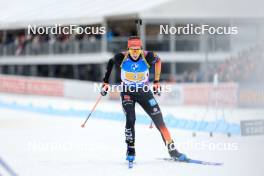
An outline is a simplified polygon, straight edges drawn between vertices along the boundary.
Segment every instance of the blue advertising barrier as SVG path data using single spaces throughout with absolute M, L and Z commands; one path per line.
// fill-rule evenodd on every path
M 204 132 L 211 132 L 227 134 L 227 133 L 235 135 L 241 135 L 240 124 L 230 123 L 222 119 L 218 119 L 217 117 L 215 121 L 198 120 L 179 118 L 172 114 L 168 114 L 164 116 L 164 120 L 167 126 L 170 127 L 184 130 L 188 130 Z M 65 110 L 57 109 L 51 106 L 43 107 L 37 107 L 32 104 L 25 105 L 19 104 L 15 102 L 8 103 L 0 100 L 0 107 L 4 108 L 34 112 L 44 114 L 61 116 L 66 117 L 74 117 L 72 116 L 78 117 L 85 118 L 89 112 L 89 110 L 77 110 L 73 108 L 63 109 Z M 102 119 L 114 120 L 119 121 L 125 121 L 125 117 L 123 112 L 110 112 L 101 110 L 97 110 L 92 114 L 93 118 Z M 144 124 L 150 124 L 150 119 L 147 115 L 139 114 L 137 116 L 137 123 Z

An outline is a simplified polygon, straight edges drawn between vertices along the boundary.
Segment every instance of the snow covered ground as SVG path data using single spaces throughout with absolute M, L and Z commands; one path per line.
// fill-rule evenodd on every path
M 136 163 L 133 169 L 128 169 L 125 159 L 125 153 L 126 147 L 124 141 L 124 120 L 108 120 L 92 116 L 84 129 L 80 127 L 86 116 L 63 115 L 34 112 L 16 108 L 15 109 L 0 106 L 0 157 L 8 163 L 18 175 L 25 176 L 78 176 L 97 175 L 122 176 L 126 175 L 141 176 L 168 176 L 172 175 L 201 176 L 263 176 L 264 171 L 262 158 L 264 157 L 264 136 L 242 137 L 238 135 L 228 137 L 222 134 L 216 134 L 211 139 L 207 133 L 201 132 L 194 138 L 191 131 L 169 128 L 180 150 L 192 158 L 208 161 L 223 162 L 224 166 L 210 166 L 182 163 L 175 163 L 159 160 L 157 158 L 168 157 L 167 151 L 162 141 L 160 134 L 155 128 L 150 129 L 147 124 L 141 123 L 136 123 L 136 153 L 137 151 Z M 70 105 L 80 109 L 92 107 L 93 101 L 85 102 L 84 101 L 43 97 L 8 95 L 1 95 L 0 99 L 7 102 L 16 100 L 22 104 L 28 104 L 29 103 L 40 106 L 53 105 L 65 110 Z M 190 114 L 204 114 L 197 108 L 190 109 L 183 107 L 172 108 L 163 106 L 162 111 L 172 111 L 176 109 L 179 115 Z M 106 111 L 111 110 L 120 111 L 121 107 L 118 103 L 103 101 L 97 109 Z M 244 111 L 236 110 L 236 114 L 243 114 L 248 113 L 255 118 L 261 117 L 261 111 L 250 112 L 249 110 Z M 0 165 L 0 175 L 9 175 Z M 138 109 L 139 113 L 143 110 Z M 234 117 L 235 121 L 239 120 Z

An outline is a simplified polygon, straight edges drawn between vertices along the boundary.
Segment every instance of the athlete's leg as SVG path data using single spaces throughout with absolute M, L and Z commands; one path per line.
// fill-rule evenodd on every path
M 156 127 L 160 132 L 164 142 L 166 144 L 170 143 L 172 140 L 170 133 L 165 124 L 162 115 L 161 110 L 151 91 L 145 92 L 142 91 L 141 93 L 142 95 L 138 97 L 137 101 L 151 118 L 153 121 Z
M 138 99 L 137 100 L 144 110 L 146 111 L 153 121 L 155 125 L 160 132 L 164 142 L 168 149 L 168 151 L 170 155 L 173 159 L 178 160 L 184 161 L 188 159 L 187 158 L 184 154 L 178 152 L 175 146 L 174 142 L 171 137 L 170 133 L 166 126 L 164 122 L 160 108 L 151 91 L 147 91 L 149 92 L 142 92 Z
M 121 95 L 123 111 L 124 111 L 126 117 L 125 134 L 127 146 L 127 155 L 134 156 L 135 156 L 135 126 L 135 122 L 136 118 L 135 113 L 135 102 L 132 95 L 131 94 L 126 92 L 122 92 Z

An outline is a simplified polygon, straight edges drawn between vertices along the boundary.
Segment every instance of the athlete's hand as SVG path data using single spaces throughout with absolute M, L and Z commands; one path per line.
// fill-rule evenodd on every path
M 108 95 L 107 94 L 109 89 L 109 84 L 107 83 L 103 83 L 102 87 L 101 88 L 101 92 L 100 92 L 102 96 Z
M 153 88 L 153 93 L 156 95 L 160 96 L 161 94 L 161 87 L 159 83 L 159 81 L 154 81 Z

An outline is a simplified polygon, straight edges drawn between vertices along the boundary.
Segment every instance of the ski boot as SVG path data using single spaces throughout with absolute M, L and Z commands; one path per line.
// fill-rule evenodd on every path
M 135 148 L 134 144 L 132 145 L 133 144 L 128 144 L 127 148 L 126 159 L 128 162 L 128 167 L 129 169 L 133 168 L 133 163 L 135 159 Z
M 186 155 L 179 152 L 177 150 L 175 146 L 174 141 L 171 141 L 171 142 L 167 144 L 168 150 L 170 156 L 173 160 L 183 162 L 187 162 L 189 160 Z
M 133 162 L 135 159 L 135 148 L 134 144 L 128 144 L 127 147 L 126 160 L 130 162 Z

